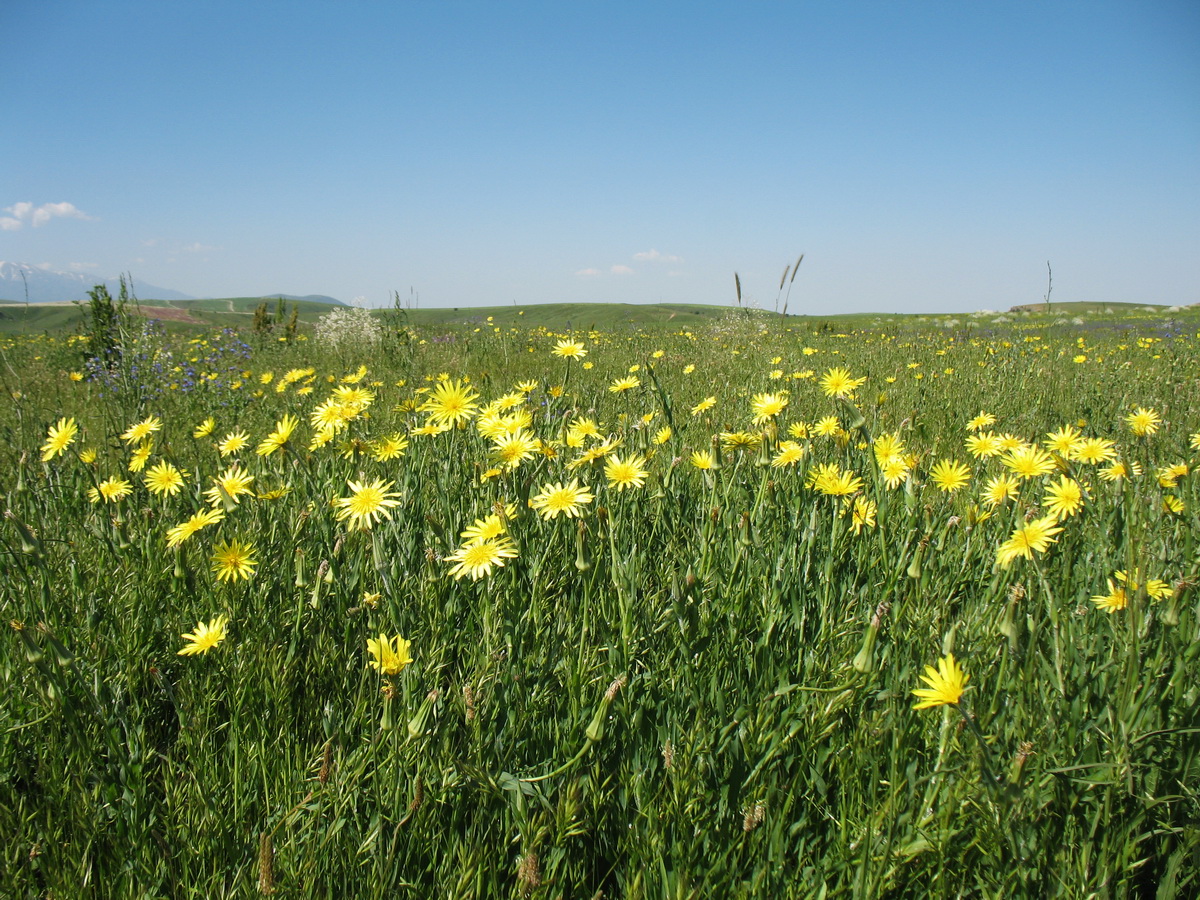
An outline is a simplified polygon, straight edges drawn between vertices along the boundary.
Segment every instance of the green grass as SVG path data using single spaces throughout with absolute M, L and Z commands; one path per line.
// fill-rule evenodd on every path
M 1200 685 L 1200 617 L 1198 336 L 1193 314 L 1122 310 L 1074 325 L 1058 305 L 1028 317 L 778 318 L 653 309 L 659 320 L 633 329 L 622 310 L 475 310 L 461 323 L 409 317 L 411 331 L 370 351 L 268 341 L 250 355 L 214 334 L 150 335 L 131 342 L 112 384 L 70 380 L 86 344 L 51 334 L 2 340 L 4 519 L 0 566 L 9 636 L 0 640 L 0 895 L 245 897 L 271 886 L 280 896 L 609 897 L 1188 897 L 1200 890 Z M 997 418 L 993 430 L 1039 446 L 1064 425 L 1111 444 L 1115 457 L 1143 474 L 1113 481 L 1069 453 L 993 508 L 983 493 L 1005 464 L 967 452 L 968 423 L 984 410 Z M 479 406 L 535 383 L 522 403 L 537 450 L 507 472 L 474 418 L 439 435 L 418 435 L 437 377 L 468 381 Z M 1081 484 L 1083 503 L 1049 547 L 1002 568 L 996 550 L 1021 526 L 1046 514 L 1047 491 L 1065 476 Z M 449 575 L 463 529 L 509 505 L 505 528 L 517 555 L 477 581 Z M 235 458 L 256 481 L 222 519 L 170 550 L 167 531 L 210 503 L 203 491 Z M 178 495 L 150 494 L 121 434 L 152 415 L 160 419 L 147 466 L 170 462 L 187 474 Z M 600 439 L 571 432 L 581 417 L 645 465 L 645 485 L 620 492 L 605 477 L 605 459 L 576 463 Z M 960 705 L 913 711 L 922 672 L 951 651 L 971 678 Z M 310 416 L 361 363 L 370 405 L 345 411 L 343 429 L 316 449 Z M 349 531 L 334 502 L 378 478 L 398 502 L 371 531 Z M 595 495 L 576 518 L 542 518 L 528 500 L 575 478 Z M 250 543 L 256 564 L 251 578 L 218 582 L 210 559 L 219 541 Z M 410 639 L 413 662 L 393 677 L 371 669 L 367 641 L 382 634 Z M 912 474 L 889 488 L 873 447 L 884 433 L 902 440 Z M 184 634 L 220 615 L 230 616 L 229 636 L 207 653 L 180 657 Z M 811 477 L 830 464 L 862 480 L 848 501 L 813 488 Z M 82 432 L 61 457 L 39 460 L 48 427 L 72 415 Z M 1108 615 L 1097 603 L 1118 570 L 1139 573 L 1125 608 Z M 827 397 L 818 382 L 833 367 L 867 379 L 848 402 Z M 559 316 L 568 316 L 588 355 L 572 362 L 553 355 Z M 948 494 L 930 476 L 946 458 L 969 466 L 969 484 Z M 286 414 L 301 421 L 285 452 L 253 452 Z M 772 421 L 753 423 L 752 398 L 786 391 L 787 407 Z M 87 492 L 108 477 L 130 481 L 128 498 L 91 503 Z M 379 461 L 370 449 L 393 434 L 409 439 L 403 457 Z M 1140 406 L 1160 417 L 1154 434 L 1134 435 L 1126 418 Z M 216 442 L 244 429 L 250 447 L 222 458 Z M 875 525 L 852 526 L 855 499 L 875 503 Z M 795 465 L 771 465 L 790 438 L 806 451 Z M 758 449 L 730 450 L 732 432 L 761 436 Z M 712 450 L 721 467 L 702 472 L 689 459 Z M 1167 583 L 1167 597 L 1147 595 L 1149 577 Z M 211 415 L 214 433 L 195 439 L 193 429 Z M 614 394 L 614 380 L 635 376 L 639 385 Z

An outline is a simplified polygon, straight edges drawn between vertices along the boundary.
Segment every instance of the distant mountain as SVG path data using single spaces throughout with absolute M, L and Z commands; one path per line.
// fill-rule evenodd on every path
M 260 298 L 264 300 L 276 299 L 281 297 L 285 300 L 290 301 L 304 301 L 316 303 L 321 303 L 339 306 L 345 306 L 346 304 L 335 298 L 325 295 L 308 295 L 302 296 L 286 294 L 265 294 Z
M 99 278 L 93 275 L 50 271 L 26 264 L 0 261 L 0 299 L 15 302 L 48 303 L 87 300 L 87 292 L 97 284 L 104 283 L 114 297 L 119 293 L 119 280 Z M 193 299 L 190 295 L 146 283 L 134 277 L 132 286 L 134 294 L 141 300 L 186 300 Z

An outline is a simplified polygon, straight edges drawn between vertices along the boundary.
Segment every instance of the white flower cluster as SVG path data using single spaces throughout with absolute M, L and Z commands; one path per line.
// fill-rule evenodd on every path
M 318 319 L 315 325 L 315 339 L 320 343 L 335 349 L 349 349 L 372 348 L 378 346 L 383 338 L 383 326 L 367 309 L 359 307 L 346 307 L 336 309 Z

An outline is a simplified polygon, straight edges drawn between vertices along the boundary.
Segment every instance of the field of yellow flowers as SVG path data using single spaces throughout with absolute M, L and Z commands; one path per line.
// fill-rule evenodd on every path
M 1196 324 L 1072 324 L 1039 319 L 830 328 L 734 315 L 720 326 L 602 333 L 491 326 L 399 333 L 372 347 L 301 340 L 253 345 L 232 330 L 182 338 L 145 327 L 97 355 L 86 338 L 43 336 L 1 340 L 4 520 L 0 525 L 4 634 L 0 644 L 0 895 L 15 897 L 1058 897 L 1193 897 L 1200 893 L 1200 479 L 1200 332 Z

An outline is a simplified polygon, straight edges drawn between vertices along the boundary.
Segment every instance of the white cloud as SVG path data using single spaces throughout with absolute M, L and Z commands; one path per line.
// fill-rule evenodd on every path
M 575 276 L 586 277 L 595 277 L 600 275 L 600 270 L 593 268 L 585 268 L 575 272 Z
M 48 203 L 35 207 L 33 203 L 26 201 L 20 201 L 4 209 L 10 216 L 0 218 L 0 230 L 18 230 L 28 221 L 35 227 L 40 227 L 54 218 L 74 218 L 88 220 L 93 218 L 68 202 Z
M 215 251 L 221 249 L 218 247 L 206 245 L 199 242 L 195 242 L 182 248 L 186 252 L 195 253 L 199 253 Z
M 627 266 L 618 264 L 612 266 L 610 270 L 614 275 L 630 275 L 634 274 L 634 270 Z
M 653 248 L 648 251 L 637 252 L 633 255 L 633 259 L 637 261 L 652 261 L 670 263 L 679 263 L 683 261 L 681 257 L 669 254 L 663 254 Z
M 69 268 L 74 271 L 90 270 L 98 268 L 98 264 L 94 263 L 76 262 L 69 263 Z

